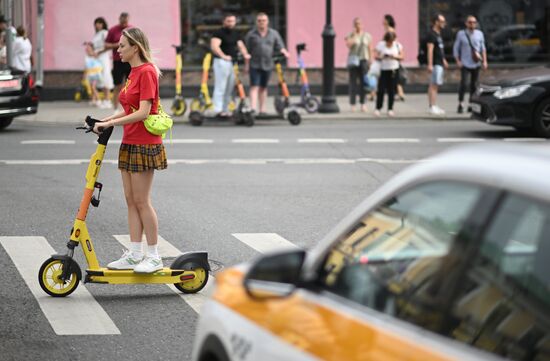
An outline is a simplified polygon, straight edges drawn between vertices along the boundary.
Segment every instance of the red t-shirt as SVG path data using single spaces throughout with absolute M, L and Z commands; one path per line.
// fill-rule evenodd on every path
M 131 25 L 126 26 L 128 27 L 123 27 L 119 24 L 118 24 L 109 29 L 108 33 L 105 39 L 105 42 L 112 43 L 116 43 L 118 44 L 122 35 L 122 31 L 127 28 L 131 28 Z M 121 59 L 116 47 L 113 50 L 113 60 L 116 61 L 120 61 Z
M 146 63 L 132 69 L 124 87 L 121 91 L 119 96 L 119 100 L 126 114 L 130 114 L 139 109 L 139 102 L 142 100 L 152 100 L 152 104 L 150 114 L 158 114 L 159 89 L 158 82 L 158 76 L 152 63 Z M 162 137 L 159 135 L 154 135 L 148 132 L 145 127 L 143 121 L 138 121 L 124 125 L 122 143 L 127 144 L 162 144 Z

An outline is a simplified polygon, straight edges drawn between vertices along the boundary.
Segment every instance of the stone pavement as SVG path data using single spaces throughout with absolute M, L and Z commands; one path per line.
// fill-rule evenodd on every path
M 42 101 L 37 114 L 18 117 L 13 122 L 23 122 L 38 124 L 56 124 L 61 123 L 80 124 L 88 114 L 99 119 L 112 114 L 113 110 L 100 109 L 89 105 L 86 100 L 79 103 L 71 101 Z M 470 119 L 470 113 L 456 114 L 457 100 L 457 94 L 443 93 L 438 96 L 438 105 L 446 111 L 446 116 L 435 116 L 428 114 L 427 94 L 408 94 L 404 102 L 396 101 L 394 107 L 395 119 L 418 119 L 453 120 Z M 379 119 L 373 115 L 374 102 L 367 102 L 368 113 L 356 112 L 351 112 L 347 96 L 337 96 L 337 102 L 340 109 L 340 113 L 326 114 L 307 114 L 304 110 L 300 110 L 304 120 L 344 120 Z M 163 108 L 169 111 L 172 99 L 162 99 Z M 175 122 L 188 122 L 188 111 L 183 117 L 174 117 Z M 273 111 L 273 97 L 268 97 L 268 111 Z M 387 118 L 387 113 L 384 106 L 380 119 Z M 189 106 L 190 99 L 186 99 Z M 292 99 L 296 101 L 297 97 Z

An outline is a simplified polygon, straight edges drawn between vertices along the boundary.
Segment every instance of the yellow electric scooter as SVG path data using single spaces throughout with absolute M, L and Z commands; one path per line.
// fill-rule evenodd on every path
M 185 112 L 187 108 L 186 103 L 182 95 L 182 87 L 181 78 L 183 63 L 183 46 L 171 45 L 175 48 L 176 54 L 175 82 L 175 96 L 171 108 L 172 114 L 175 116 L 182 116 Z
M 195 293 L 201 290 L 208 281 L 210 267 L 208 261 L 207 252 L 191 252 L 183 254 L 175 259 L 172 265 L 150 274 L 136 273 L 132 270 L 112 270 L 100 266 L 95 251 L 86 223 L 86 217 L 90 204 L 95 207 L 99 207 L 102 184 L 97 181 L 107 144 L 114 128 L 110 127 L 103 130 L 99 136 L 97 149 L 91 158 L 86 174 L 86 184 L 80 206 L 67 245 L 67 253 L 53 255 L 41 265 L 38 276 L 40 286 L 46 293 L 54 297 L 64 297 L 74 292 L 82 278 L 82 273 L 78 263 L 73 259 L 74 249 L 81 244 L 88 266 L 83 283 L 124 284 L 172 284 L 183 293 Z M 85 129 L 87 133 L 92 131 L 97 120 L 87 116 L 85 126 L 76 129 Z M 97 199 L 94 194 L 96 189 L 98 190 Z

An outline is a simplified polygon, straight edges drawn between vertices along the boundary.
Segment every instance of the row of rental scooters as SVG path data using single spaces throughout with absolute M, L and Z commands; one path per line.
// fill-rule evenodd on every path
M 189 105 L 189 120 L 192 125 L 199 126 L 209 120 L 228 120 L 237 125 L 253 126 L 256 120 L 286 119 L 291 125 L 297 125 L 301 123 L 300 107 L 310 114 L 318 111 L 319 105 L 318 99 L 311 94 L 305 66 L 301 53 L 306 50 L 306 43 L 299 43 L 296 47 L 299 71 L 298 75 L 301 85 L 300 101 L 296 103 L 291 103 L 289 90 L 284 75 L 282 64 L 284 57 L 280 54 L 274 56 L 275 68 L 278 80 L 279 92 L 274 98 L 275 114 L 255 114 L 248 104 L 245 89 L 240 77 L 239 66 L 244 63 L 241 55 L 233 61 L 233 69 L 235 77 L 235 91 L 237 98 L 228 105 L 233 115 L 229 118 L 222 118 L 212 115 L 213 105 L 208 86 L 208 82 L 212 59 L 212 55 L 209 51 L 203 58 L 201 84 L 198 96 L 192 99 Z M 176 77 L 175 86 L 176 94 L 172 104 L 171 111 L 174 116 L 183 116 L 187 110 L 187 104 L 182 95 L 182 88 L 181 77 L 183 61 L 183 46 L 174 46 L 176 53 Z

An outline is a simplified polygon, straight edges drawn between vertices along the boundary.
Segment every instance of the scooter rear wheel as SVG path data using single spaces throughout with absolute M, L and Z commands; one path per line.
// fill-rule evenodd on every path
M 73 267 L 71 266 L 72 269 L 69 280 L 65 281 L 61 280 L 61 276 L 63 271 L 63 264 L 61 260 L 52 258 L 48 258 L 42 265 L 39 271 L 38 279 L 41 287 L 46 293 L 54 297 L 63 297 L 67 296 L 76 290 L 81 279 L 81 272 Z
M 295 125 L 299 125 L 301 122 L 301 115 L 296 110 L 292 110 L 288 112 L 287 117 L 288 120 L 290 124 Z
M 317 112 L 319 107 L 319 103 L 318 99 L 312 96 L 308 97 L 307 97 L 304 102 L 304 106 L 305 110 L 309 113 L 315 113 Z
M 253 113 L 251 112 L 247 112 L 243 114 L 243 117 L 244 125 L 248 127 L 252 127 L 254 125 L 255 121 L 255 117 Z
M 200 126 L 202 125 L 204 120 L 204 116 L 198 111 L 191 111 L 191 112 L 189 115 L 189 120 L 192 126 Z
M 180 291 L 187 294 L 191 294 L 196 293 L 203 289 L 206 285 L 208 281 L 209 277 L 209 273 L 207 269 L 197 261 L 188 260 L 182 263 L 174 262 L 171 267 L 173 269 L 178 269 L 194 271 L 195 273 L 195 278 L 179 283 L 175 283 L 174 286 Z
M 171 107 L 172 113 L 175 116 L 181 116 L 186 112 L 187 106 L 183 98 L 175 98 L 173 102 Z

